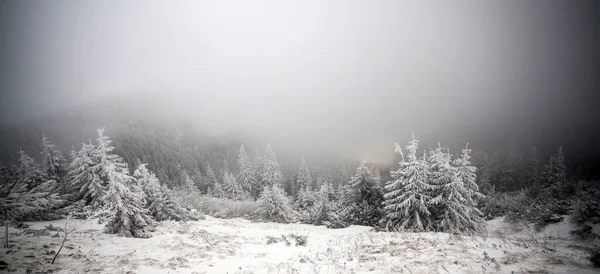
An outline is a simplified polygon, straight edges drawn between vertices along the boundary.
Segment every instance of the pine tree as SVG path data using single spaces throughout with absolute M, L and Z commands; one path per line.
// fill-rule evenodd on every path
M 301 159 L 301 163 L 297 174 L 296 182 L 293 189 L 294 189 L 293 193 L 295 197 L 297 197 L 301 191 L 306 190 L 309 185 L 311 184 L 312 180 L 309 168 L 307 166 L 304 157 Z
M 136 183 L 132 176 L 129 175 L 127 164 L 123 162 L 121 157 L 111 152 L 115 150 L 109 137 L 104 135 L 104 129 L 98 129 L 97 147 L 93 154 L 97 162 L 93 169 L 95 174 L 100 178 L 103 195 L 100 197 L 95 197 L 97 204 L 114 213 L 110 220 L 105 227 L 106 233 L 120 234 L 128 237 L 147 238 L 151 236 L 149 232 L 153 230 L 153 223 L 145 208 L 145 195 L 143 191 Z
M 401 155 L 402 159 L 397 170 L 391 172 L 392 181 L 388 182 L 385 187 L 387 191 L 384 196 L 385 212 L 385 217 L 382 224 L 386 229 L 391 230 L 428 231 L 432 226 L 431 213 L 428 206 L 433 188 L 429 183 L 427 178 L 428 168 L 427 164 L 424 158 L 418 159 L 416 154 L 418 147 L 418 140 L 415 140 L 413 135 L 413 140 L 409 142 L 406 148 L 408 155 L 405 161 L 400 145 L 396 144 L 395 151 Z
M 557 197 L 561 195 L 561 191 L 566 183 L 566 168 L 563 151 L 562 147 L 560 147 L 555 155 L 551 157 L 548 163 L 545 167 L 544 175 L 545 181 L 545 186 L 544 184 L 545 191 L 550 193 L 553 197 Z
M 254 159 L 253 164 L 252 162 L 253 168 L 254 176 L 257 181 L 257 187 L 254 189 L 256 190 L 254 194 L 255 198 L 259 198 L 258 197 L 263 188 L 262 184 L 263 180 L 262 176 L 263 174 L 264 161 L 264 157 L 263 155 L 258 148 L 255 148 Z
M 67 161 L 63 156 L 61 152 L 57 150 L 55 145 L 50 142 L 45 135 L 42 135 L 42 145 L 43 149 L 41 153 L 43 157 L 43 166 L 44 170 L 43 171 L 46 175 L 48 179 L 54 180 L 58 182 L 64 179 L 68 171 L 68 165 Z
M 344 193 L 344 204 L 352 207 L 349 218 L 352 224 L 372 226 L 378 225 L 381 218 L 383 197 L 382 191 L 378 186 L 377 178 L 371 173 L 371 169 L 366 166 L 366 161 L 362 160 L 360 162 L 356 173 L 347 184 Z
M 31 157 L 26 154 L 23 150 L 20 151 L 19 166 L 17 172 L 17 180 L 15 185 L 11 188 L 10 193 L 22 193 L 35 188 L 40 185 L 44 182 L 44 175 L 41 171 L 39 167 Z
M 476 167 L 472 165 L 470 161 L 471 157 L 469 154 L 471 151 L 467 146 L 462 151 L 461 157 L 454 160 L 454 164 L 457 169 L 457 176 L 458 180 L 457 183 L 458 189 L 454 191 L 464 194 L 462 198 L 456 200 L 464 206 L 468 218 L 466 218 L 467 222 L 463 225 L 461 230 L 470 232 L 479 231 L 484 228 L 484 221 L 482 218 L 482 212 L 477 207 L 477 201 L 484 199 L 484 195 L 480 193 L 476 181 Z M 453 195 L 453 199 L 457 199 L 457 195 Z M 465 190 L 460 189 L 464 187 Z
M 245 198 L 241 187 L 237 182 L 235 176 L 234 176 L 230 173 L 226 171 L 223 176 L 223 190 L 226 197 L 232 199 L 241 200 Z
M 156 221 L 173 220 L 177 221 L 188 220 L 190 216 L 185 210 L 176 204 L 169 194 L 165 185 L 161 186 L 160 183 L 155 174 L 147 169 L 146 164 L 140 164 L 134 172 L 133 176 L 139 187 L 141 187 L 146 197 L 146 203 L 145 207 L 147 208 L 148 212 Z
M 273 184 L 273 185 L 263 190 L 260 197 L 257 202 L 258 204 L 258 208 L 255 213 L 256 218 L 261 221 L 268 221 L 282 223 L 289 223 L 293 220 L 295 213 L 291 207 L 289 199 L 285 195 L 284 191 L 280 188 L 278 184 Z
M 525 178 L 527 187 L 535 191 L 539 190 L 540 179 L 539 164 L 538 154 L 538 150 L 534 145 L 530 150 L 528 159 L 525 174 Z
M 77 152 L 69 167 L 69 172 L 67 176 L 69 180 L 69 185 L 76 187 L 79 191 L 79 197 L 85 200 L 85 205 L 90 205 L 94 208 L 100 208 L 99 198 L 104 194 L 105 186 L 96 172 L 95 169 L 97 162 L 94 156 L 94 152 L 96 148 L 92 143 L 87 144 L 82 144 L 82 148 Z
M 253 167 L 251 162 L 247 155 L 243 144 L 239 150 L 238 160 L 239 172 L 237 176 L 237 181 L 241 186 L 243 191 L 247 193 L 252 194 L 253 198 L 257 198 L 258 188 L 259 186 L 255 176 L 254 175 Z
M 264 187 L 269 187 L 273 185 L 277 185 L 281 186 L 282 180 L 282 173 L 280 169 L 280 166 L 276 158 L 275 154 L 272 150 L 270 145 L 268 145 L 263 156 L 262 162 L 261 179 L 261 185 Z
M 206 178 L 206 183 L 209 187 L 210 191 L 214 197 L 222 198 L 224 195 L 221 184 L 218 180 L 213 170 L 210 165 L 210 163 L 207 163 L 205 180 Z
M 436 229 L 440 231 L 461 232 L 471 232 L 480 230 L 482 226 L 481 212 L 475 207 L 475 203 L 472 198 L 475 190 L 466 188 L 462 178 L 467 178 L 469 184 L 475 179 L 470 176 L 474 176 L 475 170 L 471 169 L 468 160 L 468 149 L 464 149 L 462 159 L 458 161 L 462 166 L 462 174 L 459 174 L 459 168 L 451 165 L 452 160 L 449 152 L 445 152 L 440 146 L 437 149 L 431 152 L 430 157 L 431 164 L 429 177 L 431 181 L 431 184 L 435 186 L 435 196 L 430 201 L 433 207 L 434 220 Z
M 478 186 L 481 193 L 488 195 L 494 193 L 494 187 L 491 183 L 492 173 L 492 169 L 488 154 L 481 151 L 476 151 L 473 158 L 473 162 L 476 169 L 476 182 Z
M 184 169 L 183 171 L 182 169 L 181 182 L 181 189 L 186 193 L 189 195 L 199 194 L 199 192 L 194 182 Z
M 10 170 L 5 170 L 5 175 L 10 176 L 7 180 L 8 186 L 3 190 L 3 194 L 0 198 L 0 208 L 4 213 L 6 220 L 17 220 L 21 221 L 32 220 L 45 220 L 52 219 L 57 216 L 49 213 L 53 208 L 62 202 L 54 192 L 57 183 L 53 180 L 45 180 L 44 176 L 32 158 L 28 156 L 25 152 L 21 150 L 18 167 L 12 176 Z

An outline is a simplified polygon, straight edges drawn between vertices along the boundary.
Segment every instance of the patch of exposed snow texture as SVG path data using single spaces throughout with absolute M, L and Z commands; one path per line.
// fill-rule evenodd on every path
M 370 227 L 354 226 L 342 229 L 327 229 L 325 227 L 299 224 L 254 223 L 244 219 L 217 219 L 209 217 L 203 221 L 181 222 L 167 221 L 160 223 L 150 239 L 125 238 L 103 233 L 103 226 L 94 222 L 86 223 L 73 232 L 53 266 L 49 264 L 62 239 L 53 237 L 62 234 L 61 230 L 65 225 L 65 220 L 46 222 L 32 222 L 27 230 L 10 228 L 10 249 L 0 248 L 1 260 L 7 262 L 10 270 L 21 273 L 53 270 L 57 273 L 235 273 L 510 273 L 522 273 L 530 271 L 538 273 L 598 273 L 587 261 L 583 243 L 551 235 L 566 233 L 571 229 L 567 222 L 547 227 L 546 231 L 538 232 L 528 227 L 508 224 L 501 218 L 489 221 L 487 235 L 473 236 L 459 236 L 443 233 L 430 233 L 373 232 Z M 267 237 L 279 237 L 290 234 L 307 235 L 307 242 L 304 247 L 292 241 L 287 245 L 284 241 L 268 244 Z M 75 227 L 79 221 L 71 220 L 68 227 Z

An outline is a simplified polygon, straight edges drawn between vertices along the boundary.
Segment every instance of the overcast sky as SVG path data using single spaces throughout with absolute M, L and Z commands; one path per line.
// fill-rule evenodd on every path
M 599 30 L 598 5 L 591 1 L 241 1 L 1 1 L 1 113 L 4 121 L 25 117 L 105 96 L 154 91 L 177 102 L 175 112 L 188 114 L 212 135 L 239 129 L 260 132 L 307 147 L 313 144 L 346 150 L 351 146 L 354 154 L 377 159 L 390 154 L 395 141 L 406 143 L 412 130 L 419 136 L 435 136 L 443 142 L 449 131 L 466 131 L 461 142 L 470 142 L 468 137 L 493 129 L 499 133 L 543 127 L 575 127 L 597 131 L 598 99 Z

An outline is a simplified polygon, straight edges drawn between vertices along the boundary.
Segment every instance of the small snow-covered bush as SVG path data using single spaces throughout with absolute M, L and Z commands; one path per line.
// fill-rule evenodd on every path
M 278 185 L 274 185 L 271 187 L 265 187 L 258 201 L 258 207 L 254 213 L 254 217 L 259 221 L 269 221 L 283 223 L 288 223 L 292 222 L 296 214 L 296 213 L 291 207 L 289 200 L 282 189 Z

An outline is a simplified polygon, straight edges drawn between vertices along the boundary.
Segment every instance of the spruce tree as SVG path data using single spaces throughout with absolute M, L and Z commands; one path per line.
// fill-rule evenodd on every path
M 54 216 L 49 211 L 62 202 L 54 192 L 57 183 L 53 180 L 45 180 L 44 176 L 32 158 L 28 156 L 22 149 L 20 152 L 19 165 L 13 177 L 8 179 L 9 187 L 3 191 L 3 197 L 0 197 L 0 209 L 4 214 L 6 220 L 17 220 L 21 221 L 42 220 L 52 219 Z
M 385 200 L 385 215 L 382 226 L 389 230 L 406 230 L 419 232 L 430 230 L 432 227 L 431 213 L 428 205 L 431 199 L 431 193 L 433 188 L 429 183 L 427 176 L 428 168 L 425 158 L 417 159 L 418 140 L 415 140 L 413 135 L 413 140 L 409 142 L 406 147 L 407 153 L 407 159 L 405 159 L 400 146 L 396 144 L 395 151 L 401 155 L 402 159 L 397 170 L 391 172 L 392 181 L 388 182 L 385 187 L 386 191 L 384 196 Z
M 371 173 L 371 169 L 366 166 L 366 160 L 361 160 L 356 173 L 347 184 L 344 193 L 344 204 L 351 207 L 349 219 L 352 224 L 372 226 L 378 225 L 382 216 L 382 208 L 383 196 L 382 191 L 378 186 L 377 178 Z
M 255 199 L 257 196 L 258 182 L 256 178 L 254 173 L 252 164 L 249 158 L 246 153 L 244 145 L 241 145 L 239 151 L 238 160 L 239 172 L 237 176 L 237 181 L 241 186 L 242 190 L 246 193 L 251 194 Z
M 102 196 L 96 200 L 101 206 L 114 214 L 106 225 L 105 229 L 107 233 L 119 234 L 127 237 L 146 238 L 152 236 L 148 233 L 153 230 L 153 223 L 145 208 L 145 194 L 129 173 L 126 162 L 125 164 L 121 157 L 112 153 L 114 149 L 112 142 L 108 136 L 104 135 L 104 129 L 98 129 L 98 133 L 97 146 L 93 154 L 97 162 L 93 168 L 94 174 L 100 178 L 102 190 Z
M 461 157 L 454 160 L 454 165 L 457 169 L 457 185 L 458 187 L 456 191 L 463 194 L 462 199 L 457 199 L 457 194 L 452 197 L 465 206 L 465 211 L 468 217 L 462 227 L 461 231 L 473 232 L 478 231 L 484 228 L 484 221 L 482 218 L 482 212 L 477 208 L 478 202 L 486 197 L 478 191 L 479 189 L 476 183 L 476 167 L 472 165 L 470 161 L 471 157 L 469 154 L 471 151 L 467 146 L 462 151 Z M 464 190 L 460 189 L 464 186 Z
M 187 173 L 184 169 L 182 172 L 181 178 L 181 188 L 186 194 L 191 195 L 198 195 L 199 193 L 198 188 L 197 188 L 195 183 Z
M 282 178 L 282 173 L 280 169 L 280 166 L 276 158 L 276 156 L 272 149 L 270 145 L 268 145 L 263 156 L 262 162 L 261 179 L 261 185 L 264 187 L 270 187 L 273 185 L 279 185 L 281 188 Z
M 160 183 L 155 174 L 147 169 L 146 164 L 140 164 L 134 172 L 133 176 L 139 186 L 141 187 L 145 194 L 146 206 L 148 212 L 156 221 L 173 220 L 177 221 L 188 220 L 190 216 L 186 211 L 174 202 L 170 195 L 165 185 L 161 186 Z
M 245 197 L 244 193 L 241 187 L 236 180 L 235 176 L 232 174 L 226 171 L 224 174 L 223 178 L 223 190 L 227 198 L 238 200 L 243 200 Z
M 100 207 L 99 199 L 104 193 L 105 187 L 99 176 L 95 171 L 95 167 L 97 164 L 96 158 L 94 156 L 94 152 L 96 148 L 92 143 L 87 144 L 83 143 L 81 149 L 76 154 L 69 167 L 69 171 L 67 175 L 70 185 L 78 189 L 78 194 L 79 198 L 83 199 L 85 205 L 91 205 L 92 208 L 96 209 Z
M 561 192 L 566 182 L 566 171 L 567 173 L 564 157 L 563 150 L 561 146 L 555 155 L 550 158 L 548 164 L 545 166 L 544 175 L 545 182 L 544 187 L 544 191 L 548 193 L 553 197 L 558 197 L 562 195 Z
M 218 180 L 215 174 L 213 169 L 211 168 L 210 163 L 207 163 L 205 181 L 206 179 L 206 185 L 208 185 L 212 196 L 219 198 L 222 198 L 224 195 L 221 184 Z
M 301 191 L 306 190 L 309 185 L 311 184 L 312 180 L 311 176 L 310 171 L 306 164 L 306 162 L 304 156 L 301 160 L 300 166 L 298 170 L 296 181 L 296 182 L 293 189 L 294 189 L 293 193 L 295 197 L 297 197 Z
M 451 165 L 452 161 L 450 153 L 446 151 L 443 148 L 439 147 L 430 153 L 430 158 L 431 164 L 429 176 L 431 183 L 435 188 L 435 196 L 429 201 L 433 208 L 435 227 L 438 231 L 459 232 L 472 232 L 480 230 L 482 226 L 481 212 L 475 207 L 474 197 L 476 190 L 466 187 L 463 178 L 466 178 L 468 184 L 474 181 L 474 170 L 470 166 L 468 153 L 468 149 L 464 149 L 462 158 L 458 161 L 461 166 L 457 167 Z M 462 170 L 462 174 L 458 173 Z
M 46 175 L 48 179 L 54 180 L 58 182 L 63 180 L 67 174 L 68 170 L 68 162 L 63 156 L 61 152 L 57 150 L 55 145 L 51 143 L 45 135 L 42 135 L 42 147 L 43 149 L 41 153 L 43 157 L 43 171 Z
M 29 156 L 22 150 L 20 152 L 19 165 L 17 171 L 17 180 L 15 185 L 11 188 L 10 193 L 22 193 L 30 190 L 35 188 L 40 185 L 45 181 L 44 176 L 39 167 L 35 162 L 34 159 Z
M 260 197 L 257 202 L 258 203 L 258 207 L 255 213 L 256 218 L 261 221 L 269 221 L 283 223 L 289 223 L 294 220 L 295 213 L 290 205 L 290 201 L 278 184 L 273 184 L 272 186 L 266 187 L 262 192 Z

